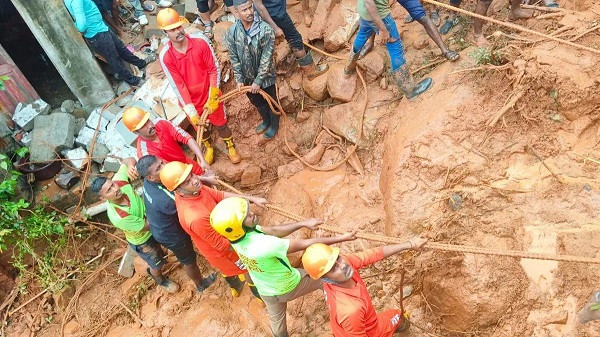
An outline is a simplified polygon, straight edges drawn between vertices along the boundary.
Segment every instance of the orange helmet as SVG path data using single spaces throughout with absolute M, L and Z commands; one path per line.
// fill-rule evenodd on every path
M 160 172 L 160 179 L 163 185 L 170 191 L 175 190 L 182 182 L 186 180 L 191 171 L 193 167 L 191 164 L 187 164 L 180 162 L 176 161 L 172 161 L 164 165 Z
M 136 107 L 130 107 L 124 111 L 122 118 L 125 126 L 132 132 L 137 130 L 144 126 L 144 125 L 148 120 L 150 116 L 150 113 L 140 108 Z
M 302 257 L 303 266 L 307 273 L 314 279 L 318 279 L 331 270 L 339 255 L 339 248 L 335 247 L 331 247 L 325 244 L 318 243 L 310 246 L 306 249 Z
M 170 30 L 181 26 L 188 21 L 183 17 L 179 15 L 176 10 L 170 8 L 166 8 L 159 11 L 156 17 L 157 21 L 158 28 L 164 30 Z

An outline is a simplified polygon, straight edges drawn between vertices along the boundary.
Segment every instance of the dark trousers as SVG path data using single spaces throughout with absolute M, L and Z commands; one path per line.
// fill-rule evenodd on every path
M 254 94 L 249 92 L 248 91 L 247 96 L 252 104 L 258 109 L 262 107 L 268 107 L 268 102 L 263 98 L 261 94 Z M 277 100 L 276 93 L 276 85 L 274 84 L 266 88 L 260 88 L 264 91 L 270 96 L 276 100 Z
M 110 30 L 109 31 L 96 34 L 95 36 L 87 40 L 93 47 L 97 53 L 104 57 L 113 71 L 119 75 L 119 79 L 122 79 L 131 85 L 138 85 L 141 79 L 130 73 L 123 63 L 123 61 L 127 62 L 136 66 L 141 69 L 146 65 L 145 61 L 139 58 L 129 51 L 121 40 Z
M 296 28 L 292 20 L 286 11 L 284 16 L 280 18 L 272 17 L 272 19 L 274 22 L 284 33 L 285 38 L 288 43 L 293 51 L 304 50 L 304 46 L 301 35 Z

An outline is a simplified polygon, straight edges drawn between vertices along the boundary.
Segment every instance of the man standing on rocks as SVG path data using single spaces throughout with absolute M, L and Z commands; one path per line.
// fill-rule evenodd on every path
M 212 266 L 220 271 L 229 285 L 233 296 L 237 298 L 243 287 L 243 278 L 238 277 L 247 273 L 246 268 L 235 252 L 231 248 L 229 241 L 217 233 L 210 226 L 209 217 L 216 204 L 225 198 L 233 197 L 239 195 L 215 190 L 204 185 L 200 177 L 191 172 L 193 166 L 179 162 L 171 162 L 163 166 L 160 172 L 160 179 L 163 185 L 170 191 L 175 191 L 175 202 L 180 223 L 183 228 L 190 236 L 196 247 Z M 249 196 L 239 196 L 260 206 L 265 204 L 266 200 L 262 198 Z M 259 298 L 258 293 L 253 285 L 249 284 L 251 291 Z
M 158 118 L 153 121 L 150 118 L 150 113 L 138 107 L 130 107 L 124 111 L 122 119 L 125 126 L 133 133 L 138 136 L 137 141 L 137 154 L 138 158 L 148 155 L 153 155 L 167 162 L 176 161 L 184 162 L 193 166 L 193 172 L 198 175 L 202 175 L 205 171 L 209 171 L 209 166 L 205 159 L 199 146 L 193 137 L 180 127 L 174 126 L 167 120 Z M 186 144 L 201 162 L 200 164 L 186 156 L 179 144 Z
M 108 27 L 104 22 L 101 14 L 95 3 L 91 0 L 63 0 L 66 7 L 74 20 L 74 25 L 84 38 L 94 49 L 99 54 L 106 60 L 119 79 L 124 81 L 133 86 L 139 86 L 145 81 L 140 77 L 136 77 L 124 66 L 123 61 L 133 64 L 141 70 L 145 68 L 148 64 L 156 60 L 151 58 L 144 60 L 139 58 L 129 51 L 123 43 Z
M 388 257 L 407 250 L 420 248 L 428 241 L 419 237 L 413 237 L 405 243 L 385 246 L 367 250 L 357 254 L 351 254 L 339 255 L 339 248 L 321 244 L 315 244 L 308 247 L 302 257 L 303 266 L 309 275 L 316 280 L 323 279 L 323 288 L 330 316 L 331 329 L 335 337 L 356 336 L 390 337 L 397 332 L 406 331 L 410 325 L 406 314 L 397 309 L 388 310 L 380 314 L 376 313 L 370 296 L 358 270 Z
M 230 161 L 235 164 L 241 162 L 241 157 L 238 153 L 233 142 L 232 131 L 228 126 L 223 104 L 219 100 L 221 93 L 219 88 L 220 78 L 220 70 L 217 59 L 208 39 L 201 33 L 186 35 L 182 24 L 187 21 L 173 9 L 167 8 L 160 11 L 157 16 L 158 27 L 164 30 L 169 40 L 160 53 L 160 59 L 163 70 L 177 95 L 180 103 L 192 124 L 197 127 L 200 120 L 199 112 L 208 115 L 207 120 L 215 126 L 219 134 L 226 144 Z M 207 130 L 202 137 L 202 141 L 205 147 L 204 159 L 208 164 L 212 164 L 214 157 L 214 150 L 209 140 L 211 130 Z
M 318 228 L 322 221 L 315 219 L 270 227 L 261 227 L 255 214 L 250 211 L 248 201 L 242 198 L 234 198 L 223 199 L 213 210 L 210 216 L 210 223 L 216 232 L 230 240 L 231 245 L 247 268 L 259 292 L 269 314 L 272 333 L 277 337 L 288 337 L 286 318 L 286 310 L 288 302 L 321 288 L 322 284 L 321 280 L 314 280 L 309 277 L 304 269 L 293 268 L 286 254 L 302 251 L 313 244 L 318 243 L 332 244 L 356 239 L 355 233 L 348 233 L 340 236 L 305 239 L 281 239 L 302 228 L 313 230 Z
M 146 215 L 152 235 L 160 244 L 172 251 L 182 265 L 184 270 L 188 276 L 195 284 L 197 291 L 201 292 L 215 282 L 216 277 L 214 273 L 207 278 L 203 278 L 196 262 L 196 253 L 189 235 L 184 232 L 180 224 L 176 207 L 174 194 L 163 186 L 160 181 L 160 171 L 163 166 L 162 160 L 152 155 L 145 155 L 139 159 L 136 165 L 137 170 L 140 176 L 144 178 L 143 186 L 144 192 L 144 202 L 146 209 Z
M 359 30 L 356 37 L 348 60 L 345 69 L 346 75 L 350 75 L 355 72 L 357 63 L 361 50 L 373 33 L 380 34 L 381 39 L 381 43 L 385 44 L 391 60 L 392 71 L 398 85 L 407 98 L 411 99 L 422 93 L 431 87 L 433 80 L 428 77 L 416 84 L 404 57 L 404 50 L 396 24 L 391 14 L 388 2 L 387 0 L 358 0 L 357 7 L 360 17 L 359 26 Z
M 274 32 L 272 28 L 255 14 L 253 0 L 233 0 L 239 18 L 229 29 L 227 36 L 228 51 L 238 89 L 245 85 L 251 85 L 252 89 L 247 95 L 250 101 L 257 109 L 262 119 L 262 123 L 257 126 L 255 130 L 257 134 L 264 133 L 264 138 L 271 139 L 275 136 L 278 130 L 280 116 L 274 113 L 270 108 L 267 101 L 259 94 L 260 88 L 276 100 L 276 79 L 275 66 L 273 61 L 274 39 Z
M 254 0 L 254 5 L 262 19 L 272 27 L 275 32 L 276 37 L 284 36 L 291 48 L 292 52 L 296 58 L 298 65 L 302 68 L 309 79 L 312 79 L 324 73 L 329 69 L 328 65 L 317 66 L 314 62 L 311 52 L 306 50 L 303 43 L 303 38 L 294 25 L 292 20 L 287 12 L 287 0 Z
M 177 292 L 179 288 L 177 284 L 162 274 L 161 270 L 164 263 L 164 257 L 162 249 L 149 230 L 149 226 L 145 218 L 145 206 L 143 200 L 138 196 L 130 183 L 128 179 L 138 177 L 135 168 L 135 159 L 127 158 L 111 180 L 104 177 L 96 177 L 91 185 L 91 190 L 106 200 L 108 218 L 114 226 L 122 230 L 130 247 L 148 264 L 147 272 L 154 280 L 160 286 L 170 293 Z

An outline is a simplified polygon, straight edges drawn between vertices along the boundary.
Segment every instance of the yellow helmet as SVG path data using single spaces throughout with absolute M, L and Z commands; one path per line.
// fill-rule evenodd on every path
M 210 215 L 210 223 L 212 227 L 218 234 L 222 235 L 231 241 L 235 241 L 241 238 L 246 234 L 242 226 L 243 222 L 248 214 L 249 204 L 246 199 L 238 197 L 231 197 L 223 200 L 215 206 Z
M 310 246 L 306 249 L 302 257 L 303 266 L 307 273 L 314 279 L 318 279 L 331 270 L 339 255 L 339 248 L 335 247 L 332 247 L 322 243 L 318 243 Z

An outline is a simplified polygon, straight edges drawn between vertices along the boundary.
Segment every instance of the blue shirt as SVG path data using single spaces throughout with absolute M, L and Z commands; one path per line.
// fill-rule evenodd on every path
M 65 5 L 73 18 L 75 26 L 79 32 L 81 32 L 85 38 L 92 38 L 99 33 L 108 31 L 108 27 L 104 22 L 101 14 L 96 4 L 91 0 L 64 0 Z
M 189 236 L 183 229 L 180 224 L 173 194 L 160 184 L 144 179 L 143 188 L 144 186 L 144 202 L 146 206 L 146 215 L 152 235 L 158 242 L 166 246 L 175 245 Z

